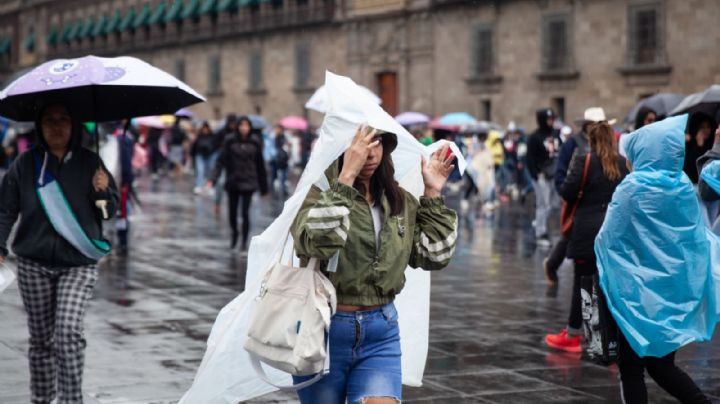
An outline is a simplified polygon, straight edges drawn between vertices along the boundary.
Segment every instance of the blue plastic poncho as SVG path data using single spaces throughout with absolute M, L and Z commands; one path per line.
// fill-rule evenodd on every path
M 709 163 L 703 168 L 701 173 L 701 177 L 712 189 L 718 193 L 720 193 L 720 160 L 714 160 Z
M 616 189 L 603 225 L 595 243 L 601 286 L 606 295 L 609 308 L 630 345 L 639 356 L 662 357 L 691 342 L 709 340 L 713 333 L 718 317 L 716 289 L 717 274 L 713 274 L 713 268 L 720 273 L 720 241 L 709 230 L 701 220 L 699 204 L 690 180 L 682 171 L 685 151 L 684 131 L 687 121 L 687 115 L 667 119 L 644 127 L 620 140 L 624 150 L 634 169 Z

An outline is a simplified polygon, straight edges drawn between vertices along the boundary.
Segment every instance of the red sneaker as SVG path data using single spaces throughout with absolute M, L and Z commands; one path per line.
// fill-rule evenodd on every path
M 581 344 L 582 336 L 568 336 L 565 328 L 558 334 L 549 334 L 545 336 L 545 341 L 548 346 L 554 348 L 562 350 L 567 352 L 571 352 L 575 353 L 582 352 L 582 348 Z

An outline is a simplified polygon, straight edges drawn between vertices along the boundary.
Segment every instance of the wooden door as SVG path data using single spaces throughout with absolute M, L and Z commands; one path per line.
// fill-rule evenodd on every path
M 393 72 L 384 72 L 377 75 L 378 79 L 379 96 L 382 101 L 382 107 L 392 116 L 398 115 L 398 99 L 397 78 L 397 74 Z

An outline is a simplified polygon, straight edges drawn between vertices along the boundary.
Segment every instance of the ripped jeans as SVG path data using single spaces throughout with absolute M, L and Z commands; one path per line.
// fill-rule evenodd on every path
M 400 402 L 402 393 L 401 354 L 397 311 L 392 302 L 375 310 L 349 313 L 339 312 L 333 316 L 330 329 L 330 372 L 316 383 L 298 391 L 298 395 L 302 404 L 345 404 L 361 404 L 365 398 L 392 398 Z M 312 377 L 294 377 L 294 382 L 299 383 Z

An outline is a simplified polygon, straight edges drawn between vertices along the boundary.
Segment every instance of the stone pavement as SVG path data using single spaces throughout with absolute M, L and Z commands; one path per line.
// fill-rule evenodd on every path
M 218 310 L 243 289 L 245 257 L 228 251 L 229 237 L 224 217 L 215 219 L 210 198 L 192 196 L 190 180 L 165 180 L 152 184 L 141 182 L 140 193 L 144 206 L 132 223 L 132 245 L 127 257 L 112 255 L 102 263 L 100 279 L 86 318 L 87 348 L 85 387 L 87 403 L 118 404 L 175 403 L 191 383 L 204 351 L 205 342 Z M 433 275 L 429 358 L 423 388 L 404 388 L 404 403 L 523 403 L 552 402 L 583 403 L 620 402 L 616 368 L 598 366 L 578 356 L 552 351 L 543 345 L 543 335 L 561 330 L 567 317 L 572 268 L 564 266 L 559 289 L 547 291 L 540 267 L 544 252 L 535 250 L 531 242 L 528 207 L 504 205 L 492 219 L 479 219 L 475 225 L 461 231 L 458 251 L 449 268 Z M 0 295 L 0 404 L 29 403 L 25 317 L 16 284 Z M 678 361 L 716 401 L 720 395 L 720 342 L 694 344 L 678 353 Z M 257 198 L 252 209 L 253 233 L 258 234 L 282 208 L 272 197 L 260 202 Z M 256 403 L 297 403 L 292 394 L 276 393 L 252 401 Z M 651 403 L 675 402 L 648 380 Z

